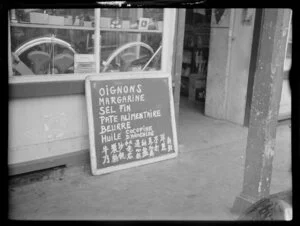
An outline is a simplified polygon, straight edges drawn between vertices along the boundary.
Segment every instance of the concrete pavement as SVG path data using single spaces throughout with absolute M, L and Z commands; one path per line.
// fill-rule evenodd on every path
M 99 176 L 91 176 L 89 165 L 77 167 L 57 169 L 52 171 L 45 176 L 33 183 L 10 185 L 10 191 L 9 218 L 14 219 L 71 219 L 100 220 L 133 219 L 146 220 L 150 219 L 157 220 L 234 220 L 238 217 L 231 213 L 230 210 L 237 195 L 241 192 L 243 179 L 244 158 L 247 136 L 247 128 L 227 122 L 206 117 L 199 113 L 202 109 L 182 100 L 181 106 L 178 136 L 179 140 L 179 154 L 177 158 Z M 291 155 L 291 134 L 289 124 L 278 126 L 271 187 L 271 194 L 291 187 L 290 161 Z

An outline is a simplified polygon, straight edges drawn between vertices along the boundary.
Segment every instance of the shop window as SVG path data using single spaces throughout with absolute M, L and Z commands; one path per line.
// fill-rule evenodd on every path
M 163 9 L 129 9 L 101 9 L 100 14 L 100 23 L 101 47 L 100 51 L 101 55 L 101 62 L 100 67 L 102 72 L 106 72 L 110 71 L 115 72 L 153 70 L 161 70 L 161 64 L 162 40 L 163 16 Z
M 162 65 L 161 61 L 162 55 L 164 9 L 154 8 L 156 9 L 128 8 L 109 8 L 100 10 L 92 9 L 14 9 L 10 10 L 10 76 L 46 75 L 85 74 L 89 73 L 112 72 L 161 70 Z

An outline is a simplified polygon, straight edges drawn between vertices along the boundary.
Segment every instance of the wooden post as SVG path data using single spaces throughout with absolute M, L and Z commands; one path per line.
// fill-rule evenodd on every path
M 263 9 L 262 15 L 260 35 L 258 46 L 257 66 L 255 70 L 252 99 L 245 161 L 243 188 L 241 194 L 236 198 L 231 212 L 239 213 L 244 210 L 252 204 L 265 196 L 269 195 L 270 189 L 272 170 L 272 163 L 275 149 L 276 135 L 276 130 L 281 90 L 283 79 L 283 67 L 288 30 L 288 25 L 290 14 L 289 9 Z
M 172 81 L 174 89 L 173 93 L 174 95 L 174 99 L 175 115 L 177 131 L 178 131 L 179 108 L 180 98 L 180 89 L 181 79 L 182 65 L 183 49 L 183 45 L 185 26 L 185 14 L 186 10 L 184 8 L 180 8 L 177 12 L 177 24 L 175 32 L 174 47 L 173 63 L 172 72 Z

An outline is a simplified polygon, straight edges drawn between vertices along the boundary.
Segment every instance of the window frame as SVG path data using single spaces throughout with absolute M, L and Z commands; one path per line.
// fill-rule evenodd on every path
M 289 59 L 290 60 L 292 64 L 292 55 L 290 57 L 286 56 L 288 55 L 289 46 L 293 47 L 292 46 L 292 40 L 290 40 L 292 36 L 292 10 L 291 12 L 290 19 L 288 27 L 287 37 L 287 41 L 286 45 L 285 54 L 283 70 L 283 78 L 284 80 L 288 80 L 289 78 L 290 67 L 286 66 L 286 65 Z M 288 69 L 285 68 L 288 67 Z M 292 54 L 292 52 L 290 53 Z M 292 48 L 291 49 L 292 51 Z
M 12 75 L 11 56 L 10 22 L 8 14 L 8 68 L 9 74 L 8 78 L 9 92 L 9 99 L 20 98 L 31 98 L 49 96 L 71 95 L 84 94 L 85 92 L 84 84 L 86 76 L 91 75 L 91 73 L 83 74 L 57 74 L 49 76 L 41 75 L 32 75 L 14 76 Z M 175 34 L 176 16 L 177 9 L 173 8 L 164 8 L 164 18 L 163 22 L 164 24 L 162 34 L 162 44 L 161 69 L 153 72 L 157 73 L 164 72 L 172 74 L 172 60 L 174 51 L 173 47 Z M 100 50 L 100 8 L 95 8 L 95 40 L 94 44 L 95 52 L 96 68 L 97 73 L 93 73 L 99 75 L 109 74 L 110 72 L 100 73 L 100 58 L 101 54 Z M 142 73 L 150 73 L 149 72 L 139 72 Z M 122 74 L 127 72 L 118 72 Z

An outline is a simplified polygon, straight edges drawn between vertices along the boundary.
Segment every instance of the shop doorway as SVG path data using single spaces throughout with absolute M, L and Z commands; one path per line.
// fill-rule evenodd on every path
M 180 94 L 180 108 L 188 108 L 192 110 L 196 110 L 204 116 L 205 99 L 206 95 L 206 86 L 207 70 L 209 51 L 210 29 L 211 15 L 212 9 L 186 9 L 184 39 L 182 63 L 181 83 Z

